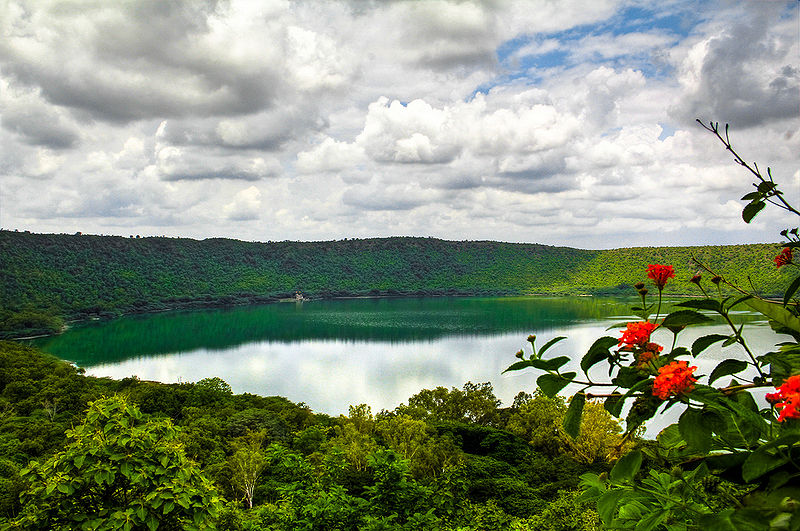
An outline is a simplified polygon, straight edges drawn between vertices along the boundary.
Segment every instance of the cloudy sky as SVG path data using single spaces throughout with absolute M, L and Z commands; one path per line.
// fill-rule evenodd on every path
M 402 235 L 531 242 L 587 248 L 777 241 L 779 229 L 799 223 L 777 211 L 764 211 L 750 227 L 741 221 L 741 196 L 750 191 L 751 179 L 694 119 L 730 122 L 735 146 L 745 158 L 770 167 L 789 198 L 800 204 L 800 2 L 792 1 L 618 0 L 202 1 L 0 1 L 0 227 L 39 232 L 225 237 L 249 240 L 315 240 Z

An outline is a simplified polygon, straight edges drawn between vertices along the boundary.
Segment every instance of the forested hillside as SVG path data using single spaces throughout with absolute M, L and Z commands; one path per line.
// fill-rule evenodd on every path
M 519 244 L 485 241 L 447 241 L 430 238 L 403 237 L 316 242 L 280 242 L 256 243 L 225 239 L 198 240 L 160 237 L 135 238 L 0 231 L 0 330 L 30 333 L 58 329 L 62 320 L 187 307 L 274 301 L 300 291 L 308 297 L 358 296 L 362 295 L 597 294 L 631 293 L 630 286 L 642 279 L 647 263 L 673 264 L 678 278 L 673 292 L 691 291 L 692 285 L 686 282 L 699 268 L 692 261 L 693 255 L 731 281 L 770 295 L 780 283 L 780 271 L 768 266 L 777 251 L 775 245 L 637 248 L 595 251 L 531 244 Z

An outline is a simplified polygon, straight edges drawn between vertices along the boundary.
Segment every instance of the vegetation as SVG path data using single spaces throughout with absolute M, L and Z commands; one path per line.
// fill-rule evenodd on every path
M 756 265 L 771 258 L 771 245 L 642 248 L 592 251 L 532 244 L 516 244 L 482 241 L 446 241 L 430 238 L 391 238 L 318 242 L 283 242 L 255 243 L 222 239 L 196 240 L 159 237 L 135 238 L 0 231 L 0 338 L 56 332 L 62 328 L 64 319 L 79 319 L 172 309 L 276 301 L 300 291 L 309 297 L 423 295 L 616 294 L 639 280 L 636 273 L 649 263 L 671 262 L 679 275 L 687 279 L 696 272 L 693 256 L 724 274 L 734 283 L 753 285 L 763 293 L 777 293 L 782 280 L 781 271 L 766 271 Z
M 663 315 L 662 294 L 677 273 L 671 265 L 649 264 L 646 273 L 658 295 L 650 298 L 644 281 L 635 285 L 642 302 L 631 310 L 640 320 L 623 324 L 622 337 L 600 337 L 580 361 L 581 373 L 560 371 L 569 360 L 565 357 L 544 357 L 552 345 L 565 338 L 555 337 L 537 349 L 535 336 L 529 338 L 532 350 L 527 358 L 522 350 L 508 370 L 534 369 L 542 372 L 536 382 L 545 396 L 553 396 L 571 382 L 582 389 L 572 397 L 563 419 L 563 430 L 578 442 L 582 433 L 589 397 L 604 397 L 604 408 L 618 418 L 625 412 L 627 434 L 631 434 L 647 420 L 676 405 L 682 409 L 678 422 L 663 429 L 654 443 L 625 451 L 608 474 L 584 473 L 580 500 L 595 502 L 604 526 L 616 529 L 710 529 L 721 530 L 800 529 L 800 297 L 800 275 L 793 271 L 779 300 L 768 300 L 731 283 L 709 264 L 697 262 L 707 276 L 697 274 L 690 280 L 700 296 L 677 304 L 679 309 Z M 764 176 L 756 165 L 747 164 L 733 149 L 726 128 L 724 134 L 717 124 L 701 124 L 724 144 L 737 162 L 755 177 L 754 190 L 744 196 L 743 220 L 749 223 L 768 203 L 799 217 L 800 212 L 789 204 L 768 170 Z M 736 315 L 742 308 L 761 313 L 775 332 L 776 351 L 761 353 L 750 348 Z M 781 230 L 785 242 L 773 252 L 774 269 L 793 270 L 798 267 L 794 254 L 800 243 L 798 228 Z M 689 345 L 680 343 L 684 328 L 710 321 L 709 313 L 729 324 L 729 333 L 700 336 Z M 708 375 L 700 375 L 691 363 L 714 343 L 730 348 Z M 651 337 L 656 328 L 667 329 L 673 336 L 662 346 Z M 724 294 L 722 285 L 734 289 L 735 295 Z M 659 463 L 670 470 L 659 470 L 651 463 Z
M 590 456 L 582 449 L 558 443 L 565 435 L 558 429 L 565 411 L 563 399 L 521 394 L 510 407 L 501 407 L 488 384 L 465 384 L 463 388 L 423 390 L 393 410 L 373 414 L 368 405 L 352 405 L 348 415 L 334 418 L 281 398 L 232 393 L 227 383 L 215 377 L 194 383 L 171 384 L 86 377 L 80 370 L 29 347 L 0 340 L 0 528 L 45 529 L 174 529 L 209 528 L 237 530 L 354 529 L 454 529 L 471 530 L 512 529 L 597 529 L 598 514 L 576 502 L 579 476 L 586 472 L 602 473 L 609 468 L 605 449 L 620 442 L 620 427 L 600 408 L 604 421 L 595 432 L 585 434 L 590 446 L 604 448 Z

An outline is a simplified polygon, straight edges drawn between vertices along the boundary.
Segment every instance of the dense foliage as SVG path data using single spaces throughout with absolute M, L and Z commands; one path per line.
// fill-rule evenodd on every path
M 634 272 L 652 262 L 670 262 L 679 274 L 688 279 L 695 272 L 694 256 L 739 282 L 754 285 L 765 294 L 777 291 L 782 276 L 779 271 L 766 271 L 755 266 L 773 252 L 768 245 L 645 248 L 592 251 L 550 246 L 479 241 L 446 241 L 430 238 L 393 238 L 315 242 L 283 242 L 255 243 L 223 239 L 196 240 L 159 237 L 133 238 L 0 231 L 0 334 L 31 334 L 59 330 L 64 318 L 71 319 L 178 308 L 273 301 L 291 296 L 298 290 L 311 297 L 366 295 L 454 295 L 558 293 L 592 294 L 617 293 L 638 280 Z
M 608 471 L 608 462 L 621 442 L 621 429 L 601 407 L 587 411 L 585 440 L 577 445 L 561 444 L 568 439 L 560 427 L 567 407 L 562 398 L 520 394 L 510 407 L 502 407 L 489 384 L 466 383 L 463 388 L 422 390 L 394 410 L 375 413 L 365 404 L 351 406 L 348 416 L 334 418 L 281 398 L 232 393 L 230 386 L 219 378 L 169 385 L 129 378 L 121 380 L 87 377 L 80 370 L 30 347 L 0 340 L 0 529 L 164 529 L 200 527 L 234 530 L 322 530 L 433 529 L 490 530 L 494 529 L 595 530 L 599 524 L 597 513 L 575 502 L 580 474 Z

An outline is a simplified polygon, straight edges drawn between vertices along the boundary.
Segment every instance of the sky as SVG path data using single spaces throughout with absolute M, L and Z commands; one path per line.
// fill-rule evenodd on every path
M 538 243 L 593 249 L 639 246 L 727 244 L 780 241 L 779 230 L 799 223 L 778 209 L 765 209 L 750 226 L 741 221 L 742 196 L 751 191 L 753 179 L 695 119 L 729 124 L 734 148 L 746 159 L 770 170 L 789 200 L 800 205 L 800 26 L 798 1 L 630 0 L 500 0 L 96 1 L 0 0 L 0 228 L 41 232 L 241 239 L 250 241 L 319 240 L 397 236 Z

